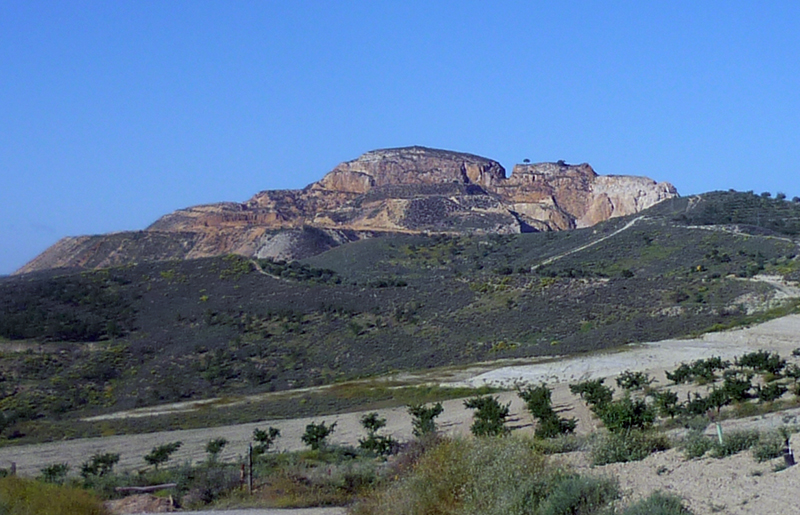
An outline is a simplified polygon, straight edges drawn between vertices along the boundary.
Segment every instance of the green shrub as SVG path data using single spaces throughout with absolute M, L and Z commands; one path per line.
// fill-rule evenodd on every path
M 732 399 L 725 388 L 718 388 L 714 387 L 709 393 L 706 399 L 707 407 L 716 409 L 718 415 L 723 407 L 731 403 Z
M 413 435 L 419 438 L 428 435 L 435 434 L 437 430 L 435 420 L 443 411 L 442 403 L 436 403 L 429 407 L 423 404 L 416 404 L 408 406 L 408 412 L 412 417 L 412 431 Z
M 538 386 L 530 386 L 524 389 L 518 389 L 518 396 L 524 401 L 529 412 L 536 418 L 547 418 L 553 414 L 551 395 L 551 390 L 544 383 Z
M 730 456 L 751 448 L 759 442 L 759 432 L 751 430 L 743 430 L 741 431 L 732 431 L 724 435 L 722 444 L 715 442 L 711 451 L 711 455 L 718 458 Z
M 545 499 L 537 513 L 541 515 L 565 515 L 597 513 L 600 509 L 619 497 L 619 488 L 616 482 L 609 478 L 573 476 L 557 482 L 554 488 Z
M 144 456 L 145 462 L 157 469 L 163 464 L 170 460 L 172 454 L 173 454 L 182 446 L 182 442 L 179 441 L 154 447 L 148 455 Z
M 540 418 L 535 430 L 535 437 L 544 439 L 553 438 L 562 435 L 573 433 L 577 425 L 577 419 L 570 419 L 560 418 L 554 413 L 544 418 Z
M 258 443 L 253 448 L 254 453 L 258 455 L 266 453 L 274 444 L 278 437 L 280 437 L 280 430 L 271 426 L 266 430 L 262 430 L 256 427 L 253 432 L 253 439 Z
M 612 432 L 618 432 L 629 431 L 632 429 L 637 429 L 641 430 L 649 428 L 655 420 L 655 414 L 652 409 L 644 400 L 638 399 L 632 399 L 628 394 L 621 399 L 593 407 L 593 411 L 603 422 L 606 428 Z
M 362 426 L 367 430 L 368 434 L 365 439 L 359 439 L 359 445 L 363 450 L 380 455 L 387 455 L 392 453 L 397 444 L 393 438 L 376 434 L 378 431 L 386 425 L 386 418 L 380 418 L 377 412 L 372 412 L 362 417 L 361 422 Z
M 701 431 L 691 431 L 681 442 L 680 447 L 683 449 L 685 458 L 688 459 L 701 458 L 714 447 L 714 442 L 711 438 L 707 436 Z
M 683 363 L 676 369 L 672 372 L 667 371 L 666 374 L 667 379 L 677 384 L 694 381 L 700 383 L 713 383 L 716 379 L 715 371 L 724 370 L 730 367 L 730 362 L 722 360 L 719 356 L 710 358 L 697 360 L 689 364 Z
M 0 478 L 0 512 L 4 515 L 106 515 L 107 513 L 98 499 L 85 490 L 44 483 L 15 476 Z
M 679 398 L 676 392 L 669 390 L 665 390 L 663 391 L 652 394 L 655 408 L 660 416 L 673 418 L 681 412 L 681 407 L 679 402 Z
M 351 510 L 355 515 L 446 514 L 483 515 L 567 514 L 600 514 L 609 508 L 609 503 L 618 497 L 618 487 L 612 479 L 596 479 L 572 474 L 548 464 L 545 458 L 534 449 L 530 441 L 518 438 L 488 439 L 483 438 L 471 440 L 445 440 L 421 456 L 409 474 L 392 483 L 388 489 L 376 492 Z
M 535 430 L 536 437 L 541 438 L 552 438 L 560 435 L 574 432 L 577 422 L 575 419 L 567 419 L 559 418 L 552 408 L 551 397 L 551 391 L 544 383 L 539 386 L 531 386 L 523 390 L 518 390 L 518 395 L 526 404 L 528 411 L 539 421 Z
M 180 493 L 180 500 L 182 505 L 188 508 L 200 508 L 213 502 L 241 486 L 238 467 L 221 465 L 212 467 L 186 467 L 179 476 L 177 489 Z
M 216 462 L 219 455 L 227 444 L 228 444 L 228 440 L 224 438 L 217 438 L 211 440 L 207 443 L 205 448 L 206 452 L 209 456 L 208 461 L 211 462 Z
M 771 383 L 757 389 L 756 394 L 760 402 L 771 402 L 777 400 L 787 391 L 786 387 L 778 383 Z
M 683 500 L 677 495 L 655 491 L 646 498 L 638 501 L 630 505 L 621 511 L 619 515 L 693 515 L 693 512 L 683 505 Z
M 592 463 L 596 465 L 602 465 L 612 463 L 638 461 L 643 459 L 653 453 L 668 450 L 672 446 L 667 436 L 656 432 L 635 430 L 624 433 L 615 433 L 609 432 L 598 434 L 590 444 L 591 448 L 590 452 Z
M 778 376 L 787 364 L 786 360 L 781 358 L 779 354 L 770 352 L 763 350 L 752 352 L 742 356 L 735 361 L 737 365 L 744 368 L 749 368 L 757 372 L 767 372 L 772 374 Z
M 586 447 L 586 438 L 573 434 L 564 434 L 548 439 L 538 439 L 534 441 L 534 448 L 538 451 L 545 455 L 567 453 L 582 450 Z
M 649 386 L 654 381 L 647 373 L 638 371 L 635 372 L 626 370 L 616 379 L 616 383 L 621 388 L 628 391 L 637 390 L 641 390 Z
M 785 439 L 781 434 L 776 431 L 772 432 L 762 433 L 757 442 L 752 448 L 752 452 L 754 459 L 759 462 L 769 461 L 769 460 L 783 456 L 783 451 Z
M 707 398 L 702 397 L 699 393 L 694 392 L 693 397 L 685 403 L 684 408 L 685 412 L 690 415 L 700 416 L 705 414 L 711 407 L 711 406 Z
M 727 394 L 733 402 L 742 402 L 746 400 L 750 397 L 749 393 L 752 387 L 752 376 L 749 374 L 743 374 L 734 372 L 733 374 L 726 374 L 724 380 L 722 388 Z
M 38 479 L 46 483 L 59 484 L 57 485 L 63 484 L 66 479 L 70 467 L 68 463 L 58 463 L 46 466 L 40 470 L 40 475 Z
M 604 379 L 598 379 L 596 380 L 588 380 L 569 386 L 571 393 L 578 395 L 591 406 L 600 406 L 611 401 L 613 397 L 613 393 L 610 388 L 604 385 Z
M 301 437 L 302 442 L 307 445 L 313 450 L 319 450 L 325 447 L 328 436 L 333 433 L 337 424 L 336 421 L 328 427 L 323 420 L 323 422 L 319 424 L 313 423 L 307 425 L 304 433 Z
M 100 454 L 98 453 L 91 456 L 89 460 L 81 465 L 80 475 L 85 479 L 91 476 L 104 476 L 113 472 L 113 467 L 119 462 L 120 455 L 116 453 L 106 453 Z
M 473 397 L 463 402 L 466 408 L 475 410 L 473 423 L 471 427 L 471 432 L 476 436 L 500 436 L 508 434 L 510 431 L 505 425 L 506 420 L 509 415 L 510 409 L 510 402 L 503 406 L 496 397 L 489 396 Z

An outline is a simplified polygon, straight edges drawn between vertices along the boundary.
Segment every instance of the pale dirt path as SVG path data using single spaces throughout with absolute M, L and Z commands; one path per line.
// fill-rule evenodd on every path
M 629 229 L 639 221 L 645 218 L 644 216 L 639 216 L 630 221 L 621 228 L 609 234 L 598 239 L 560 254 L 546 259 L 532 268 L 532 270 L 535 270 L 565 257 L 584 250 L 603 242 Z

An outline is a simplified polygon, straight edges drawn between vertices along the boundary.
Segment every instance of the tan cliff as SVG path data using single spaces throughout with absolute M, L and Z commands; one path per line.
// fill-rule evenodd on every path
M 393 233 L 509 233 L 562 230 L 590 226 L 610 218 L 632 214 L 678 194 L 671 184 L 634 176 L 600 176 L 587 164 L 569 165 L 562 162 L 515 165 L 510 178 L 498 162 L 471 154 L 417 147 L 370 151 L 354 160 L 340 164 L 320 180 L 301 190 L 264 190 L 243 203 L 228 202 L 190 207 L 165 215 L 143 231 L 63 238 L 16 273 L 62 267 L 96 268 L 134 262 L 170 259 L 189 259 L 231 253 L 249 256 L 291 259 L 307 257 L 351 241 Z

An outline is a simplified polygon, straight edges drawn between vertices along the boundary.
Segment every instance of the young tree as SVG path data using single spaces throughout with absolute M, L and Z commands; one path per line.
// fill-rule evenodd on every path
M 650 427 L 655 419 L 655 415 L 652 409 L 644 400 L 638 399 L 633 399 L 627 395 L 619 400 L 609 402 L 603 405 L 597 406 L 592 408 L 595 413 L 602 421 L 607 429 L 614 433 L 619 433 L 636 429 L 646 429 Z
M 511 431 L 504 425 L 510 412 L 510 402 L 503 406 L 496 397 L 488 396 L 470 398 L 464 402 L 465 407 L 475 410 L 473 423 L 471 427 L 471 432 L 476 436 L 502 436 L 507 434 Z
M 525 403 L 528 410 L 538 421 L 535 431 L 535 435 L 540 438 L 552 438 L 564 434 L 573 432 L 577 424 L 576 419 L 569 419 L 559 418 L 552 407 L 551 395 L 551 391 L 544 383 L 539 386 L 530 386 L 523 390 L 518 390 L 518 394 Z
M 70 467 L 68 463 L 58 463 L 49 465 L 41 469 L 40 472 L 39 480 L 44 482 L 62 485 L 66 479 Z
M 307 425 L 305 432 L 301 437 L 301 439 L 305 444 L 310 446 L 312 450 L 319 450 L 325 447 L 327 438 L 331 434 L 333 433 L 337 423 L 335 422 L 327 427 L 324 421 L 320 424 L 312 423 Z
M 643 372 L 626 370 L 620 376 L 616 378 L 617 385 L 621 388 L 628 391 L 645 389 L 654 381 L 647 373 Z
M 169 443 L 154 447 L 148 455 L 144 456 L 145 462 L 151 465 L 156 469 L 161 465 L 170 460 L 172 454 L 174 454 L 182 445 L 181 441 Z
M 253 439 L 258 443 L 253 448 L 254 453 L 258 455 L 266 453 L 274 444 L 277 438 L 280 437 L 280 430 L 270 426 L 266 431 L 258 428 L 255 428 L 253 432 Z
M 209 456 L 208 461 L 211 463 L 216 462 L 219 455 L 227 444 L 228 443 L 227 439 L 223 438 L 217 438 L 207 442 L 205 449 Z
M 653 393 L 654 405 L 660 416 L 667 417 L 673 418 L 680 413 L 681 409 L 677 393 L 671 390 L 664 390 L 664 391 Z
M 120 461 L 120 455 L 116 453 L 105 453 L 103 454 L 95 454 L 91 456 L 89 460 L 81 465 L 81 477 L 88 478 L 91 476 L 103 476 L 112 472 L 114 466 Z
M 386 425 L 386 418 L 380 418 L 377 412 L 372 412 L 362 417 L 361 422 L 362 426 L 367 430 L 367 438 L 363 439 L 359 439 L 359 446 L 363 449 L 381 455 L 390 454 L 395 446 L 396 442 L 392 438 L 377 434 L 378 431 Z
M 437 403 L 429 407 L 422 404 L 417 404 L 408 406 L 408 412 L 412 417 L 412 433 L 418 438 L 430 435 L 435 434 L 437 429 L 435 420 L 443 411 L 442 403 Z
M 571 393 L 578 395 L 589 405 L 596 407 L 603 405 L 611 401 L 613 397 L 613 393 L 611 389 L 604 385 L 604 379 L 599 379 L 595 380 L 588 380 L 569 386 Z

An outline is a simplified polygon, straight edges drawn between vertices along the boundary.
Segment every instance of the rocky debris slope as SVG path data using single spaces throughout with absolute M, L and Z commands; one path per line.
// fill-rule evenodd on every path
M 17 272 L 22 273 L 57 267 L 97 268 L 132 262 L 169 259 L 189 259 L 231 253 L 249 256 L 297 259 L 315 255 L 337 245 L 387 233 L 511 233 L 560 230 L 590 226 L 613 217 L 630 215 L 678 194 L 670 183 L 659 183 L 644 177 L 622 176 L 599 176 L 588 164 L 570 165 L 563 162 L 516 165 L 508 178 L 503 167 L 495 161 L 470 154 L 418 147 L 370 151 L 354 160 L 340 164 L 320 180 L 301 190 L 273 190 L 260 192 L 244 203 L 227 202 L 189 207 L 167 214 L 143 231 L 64 238 Z

